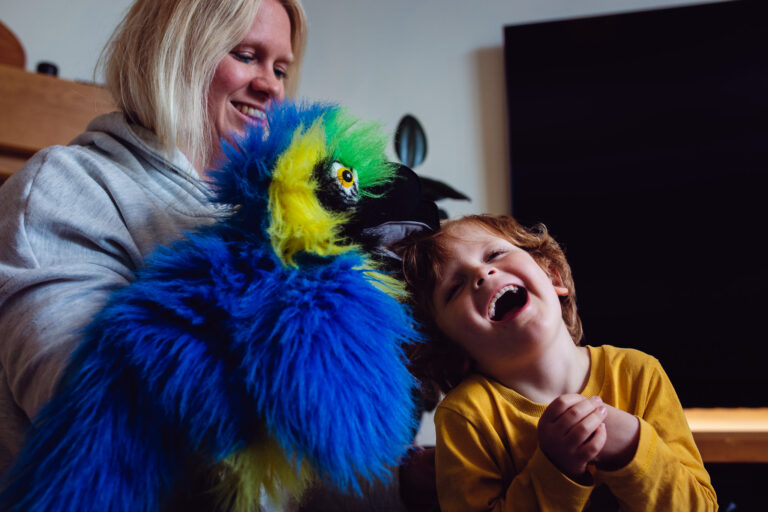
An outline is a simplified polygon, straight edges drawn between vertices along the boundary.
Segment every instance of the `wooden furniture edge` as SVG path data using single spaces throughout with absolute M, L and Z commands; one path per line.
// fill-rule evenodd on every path
M 768 463 L 768 407 L 764 408 L 689 408 L 684 410 L 695 441 L 704 461 L 708 463 Z

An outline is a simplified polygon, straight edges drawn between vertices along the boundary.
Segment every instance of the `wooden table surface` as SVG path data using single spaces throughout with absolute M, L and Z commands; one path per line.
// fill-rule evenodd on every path
M 685 411 L 687 419 L 704 462 L 719 462 L 742 463 L 749 462 L 764 463 L 768 462 L 768 408 L 692 408 Z

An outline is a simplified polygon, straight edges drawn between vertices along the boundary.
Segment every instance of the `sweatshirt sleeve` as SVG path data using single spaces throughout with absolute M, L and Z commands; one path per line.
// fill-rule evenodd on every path
M 128 283 L 141 257 L 108 190 L 81 169 L 82 164 L 61 148 L 51 148 L 38 154 L 21 170 L 4 184 L 0 196 L 0 327 L 3 339 L 0 345 L 0 364 L 13 399 L 30 419 L 52 395 L 61 370 L 78 341 L 80 331 L 101 307 L 111 291 Z
M 439 504 L 443 512 L 499 511 L 570 511 L 583 509 L 594 487 L 577 484 L 559 471 L 538 448 L 526 465 L 509 478 L 503 475 L 510 472 L 501 466 L 510 458 L 504 456 L 503 445 L 493 432 L 478 428 L 460 414 L 450 409 L 438 409 L 435 415 L 437 440 L 436 445 L 436 469 Z
M 622 510 L 628 511 L 641 510 L 671 510 L 704 511 L 718 510 L 716 496 L 686 420 L 681 404 L 671 383 L 658 361 L 652 358 L 653 366 L 649 372 L 648 392 L 645 410 L 640 415 L 640 433 L 637 451 L 628 465 L 616 471 L 597 471 L 596 478 L 606 484 L 622 505 Z

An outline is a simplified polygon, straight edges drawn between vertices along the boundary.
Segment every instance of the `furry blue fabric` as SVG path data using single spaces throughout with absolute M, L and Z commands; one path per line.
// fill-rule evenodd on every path
M 275 161 L 296 136 L 314 122 L 338 114 L 337 106 L 284 103 L 269 113 L 269 130 L 258 128 L 228 150 L 228 159 L 216 175 L 217 202 L 239 207 L 223 220 L 153 254 L 132 284 L 116 292 L 89 328 L 64 373 L 57 393 L 36 419 L 25 448 L 7 476 L 0 499 L 1 511 L 162 511 L 176 487 L 190 477 L 196 464 L 212 465 L 262 438 L 276 439 L 288 459 L 308 463 L 315 473 L 345 489 L 358 489 L 358 479 L 383 478 L 409 445 L 414 427 L 413 380 L 406 368 L 402 346 L 417 339 L 408 309 L 381 289 L 366 255 L 354 248 L 334 257 L 320 257 L 309 252 L 299 253 L 296 266 L 285 265 L 269 244 L 267 191 Z M 334 160 L 332 147 L 317 165 Z

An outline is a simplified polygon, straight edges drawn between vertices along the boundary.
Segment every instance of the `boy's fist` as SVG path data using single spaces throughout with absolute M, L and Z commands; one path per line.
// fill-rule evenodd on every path
M 607 411 L 604 421 L 607 437 L 603 448 L 596 458 L 596 464 L 598 469 L 609 471 L 617 470 L 627 465 L 634 456 L 639 442 L 640 423 L 636 416 L 608 405 L 604 405 Z
M 543 414 L 538 424 L 538 432 L 539 444 L 543 452 L 558 469 L 571 479 L 580 483 L 588 483 L 591 477 L 587 471 L 587 465 L 598 456 L 606 442 L 606 429 L 604 421 L 608 410 L 599 397 L 587 398 L 578 394 L 564 394 L 552 401 Z

